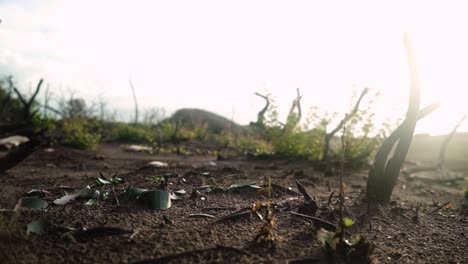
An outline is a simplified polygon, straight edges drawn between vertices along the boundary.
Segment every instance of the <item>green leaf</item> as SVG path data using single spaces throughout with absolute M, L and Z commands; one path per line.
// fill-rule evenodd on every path
M 28 224 L 27 227 L 27 234 L 36 233 L 34 234 L 42 235 L 46 233 L 48 228 L 50 225 L 47 221 L 43 220 L 36 220 L 38 221 L 33 221 Z
M 343 221 L 343 226 L 346 227 L 351 227 L 354 223 L 352 219 L 348 218 L 344 218 Z
M 95 181 L 97 186 L 103 186 L 101 185 L 111 184 L 111 182 L 106 179 L 100 178 L 102 177 L 97 177 Z
M 52 203 L 59 205 L 64 205 L 75 199 L 80 195 L 79 191 L 78 193 L 70 194 L 65 195 L 58 199 L 54 200 L 54 202 Z
M 54 201 L 54 204 L 63 205 L 69 203 L 69 202 L 74 200 L 78 197 L 88 198 L 92 198 L 93 197 L 90 197 L 91 192 L 93 195 L 95 192 L 94 190 L 90 190 L 90 188 L 89 186 L 85 186 L 87 187 L 82 189 L 76 193 L 71 194 L 67 194 Z
M 32 197 L 26 197 L 21 199 L 21 203 L 22 207 L 24 207 L 34 209 L 42 209 L 47 207 L 48 205 L 48 203 L 41 199 Z
M 126 194 L 128 198 L 137 198 L 144 193 L 150 190 L 146 189 L 132 187 L 129 187 L 125 190 L 125 194 Z
M 261 187 L 257 185 L 256 186 L 256 182 L 239 182 L 241 183 L 236 183 L 229 186 L 228 189 L 228 190 L 231 189 L 241 188 L 245 187 L 249 187 L 257 189 L 260 189 Z
M 177 195 L 184 195 L 188 193 L 183 189 L 179 189 L 181 190 L 177 190 L 173 192 Z
M 44 190 L 38 189 L 33 189 L 29 191 L 22 196 L 33 197 L 43 197 L 50 192 Z
M 165 191 L 156 190 L 154 191 L 148 191 L 143 193 L 140 197 L 140 198 L 148 209 L 154 209 L 163 210 L 167 209 L 171 207 L 171 202 L 170 195 L 169 193 Z
M 112 177 L 114 178 L 111 178 L 111 183 L 117 185 L 117 184 L 121 184 L 125 183 L 124 179 L 116 177 Z
M 84 205 L 96 205 L 98 203 L 97 199 L 91 199 L 87 201 Z
M 317 238 L 322 247 L 325 248 L 329 247 L 333 249 L 336 249 L 336 245 L 339 239 L 336 237 L 336 233 L 331 231 L 328 231 L 322 228 L 318 229 Z

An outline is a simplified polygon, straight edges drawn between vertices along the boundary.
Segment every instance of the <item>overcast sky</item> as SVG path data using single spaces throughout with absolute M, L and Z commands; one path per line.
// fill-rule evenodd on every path
M 116 1 L 0 0 L 0 75 L 15 75 L 19 87 L 27 90 L 29 83 L 35 84 L 43 76 L 55 96 L 68 89 L 74 90 L 77 96 L 88 98 L 104 97 L 115 110 L 132 109 L 132 97 L 127 78 L 131 73 L 140 104 L 143 108 L 153 106 L 174 110 L 183 107 L 195 107 L 207 109 L 231 118 L 234 110 L 234 120 L 243 124 L 256 119 L 256 113 L 265 103 L 252 93 L 268 90 L 277 97 L 282 119 L 286 115 L 297 88 L 301 88 L 303 111 L 314 105 L 333 111 L 346 112 L 349 107 L 349 98 L 354 87 L 360 89 L 366 86 L 382 92 L 376 111 L 382 116 L 401 117 L 406 112 L 409 85 L 408 66 L 402 39 L 403 32 L 408 32 L 413 42 L 421 77 L 423 106 L 436 101 L 441 101 L 441 108 L 418 124 L 418 132 L 448 133 L 467 110 L 468 68 L 468 18 L 464 1 L 396 1 L 389 1 L 384 5 L 379 1 L 220 1 Z M 463 129 L 468 131 L 468 121 Z

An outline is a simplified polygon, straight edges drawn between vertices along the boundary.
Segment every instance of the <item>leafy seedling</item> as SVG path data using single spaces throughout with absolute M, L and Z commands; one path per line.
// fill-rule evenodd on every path
M 27 227 L 27 234 L 33 234 L 42 235 L 46 233 L 50 225 L 46 220 L 36 220 L 38 221 L 33 221 L 28 224 Z
M 269 175 L 268 180 L 268 184 L 267 188 L 268 194 L 268 198 L 266 203 L 262 203 L 258 202 L 253 206 L 252 211 L 257 212 L 263 208 L 266 210 L 266 215 L 263 226 L 261 228 L 258 234 L 255 236 L 254 241 L 268 248 L 276 248 L 276 236 L 274 232 L 275 216 L 274 218 L 273 213 L 271 207 L 271 178 Z
M 26 197 L 21 199 L 21 206 L 26 208 L 37 209 L 42 209 L 47 207 L 48 205 L 49 204 L 45 201 L 41 199 L 33 197 Z
M 122 178 L 117 177 L 118 174 L 116 173 L 109 179 L 107 179 L 99 170 L 99 173 L 100 177 L 95 178 L 95 182 L 96 192 L 100 193 L 99 199 L 102 200 L 106 200 L 111 196 L 109 195 L 114 194 L 114 197 L 117 203 L 118 205 L 119 203 L 118 198 L 117 198 L 115 190 L 115 186 L 122 184 L 125 182 Z M 97 198 L 95 197 L 88 197 L 91 198 Z M 110 186 L 111 187 L 106 187 L 106 186 Z
M 346 263 L 371 263 L 370 256 L 373 250 L 373 247 L 365 235 L 359 235 L 349 238 L 345 238 L 344 228 L 350 227 L 354 224 L 352 220 L 348 218 L 344 218 L 342 222 L 343 228 L 338 228 L 337 232 L 329 231 L 322 228 L 318 231 L 317 237 L 319 242 L 322 246 L 329 259 L 335 262 L 340 260 Z
M 165 210 L 171 207 L 171 198 L 169 193 L 165 191 L 157 190 L 153 190 L 155 191 L 148 191 L 141 194 L 139 198 L 148 209 L 150 209 Z
M 155 176 L 151 178 L 150 179 L 151 183 L 159 186 L 160 189 L 166 189 L 168 185 L 169 181 L 169 179 L 172 175 L 171 173 L 167 173 L 159 176 Z

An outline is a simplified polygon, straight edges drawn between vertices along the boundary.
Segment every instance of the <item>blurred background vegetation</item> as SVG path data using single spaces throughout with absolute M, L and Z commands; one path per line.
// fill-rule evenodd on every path
M 2 137 L 13 134 L 36 135 L 40 134 L 45 136 L 50 144 L 61 144 L 82 149 L 92 150 L 101 142 L 111 142 L 123 144 L 141 144 L 149 146 L 156 152 L 175 152 L 179 154 L 203 154 L 210 153 L 219 157 L 240 156 L 259 159 L 266 158 L 280 158 L 310 160 L 319 164 L 324 162 L 331 164 L 338 162 L 342 154 L 341 141 L 344 130 L 331 124 L 337 124 L 345 118 L 337 113 L 313 106 L 303 116 L 300 104 L 301 96 L 297 90 L 298 95 L 291 105 L 291 110 L 285 123 L 278 119 L 277 107 L 273 96 L 269 94 L 264 96 L 268 103 L 259 119 L 249 125 L 240 125 L 219 115 L 200 109 L 180 109 L 168 117 L 166 110 L 156 107 L 143 111 L 139 122 L 119 122 L 107 107 L 105 101 L 102 97 L 99 102 L 91 102 L 75 97 L 73 93 L 61 98 L 52 98 L 48 92 L 40 89 L 41 79 L 33 95 L 28 95 L 21 89 L 16 87 L 13 77 L 6 77 L 0 80 L 0 133 Z M 359 98 L 357 89 L 354 97 L 350 98 L 350 113 L 354 113 L 345 122 L 345 154 L 346 166 L 350 169 L 357 170 L 367 167 L 384 138 L 396 127 L 397 123 L 386 122 L 376 127 L 372 108 L 380 95 L 376 92 L 362 92 Z M 439 152 L 444 136 L 427 136 L 421 135 L 415 137 L 407 159 L 419 161 L 434 161 L 438 159 Z M 467 155 L 468 133 L 459 133 L 454 138 L 447 152 L 447 168 L 468 171 L 465 159 Z M 327 150 L 326 138 L 328 133 L 331 139 Z M 363 108 L 358 106 L 361 99 L 366 101 Z M 37 100 L 36 94 L 40 94 L 41 101 Z

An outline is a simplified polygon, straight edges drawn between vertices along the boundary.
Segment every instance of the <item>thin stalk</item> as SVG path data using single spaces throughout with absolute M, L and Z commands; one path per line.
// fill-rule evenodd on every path
M 346 126 L 346 122 L 344 122 L 343 125 L 343 133 L 341 139 L 342 154 L 341 158 L 340 167 L 340 195 L 339 201 L 340 199 L 339 209 L 340 227 L 342 232 L 340 232 L 340 239 L 343 239 L 345 228 L 343 216 L 344 198 L 344 186 L 343 181 L 345 162 L 345 153 L 346 149 L 345 142 Z M 347 113 L 344 120 L 348 120 L 347 119 L 348 114 Z

